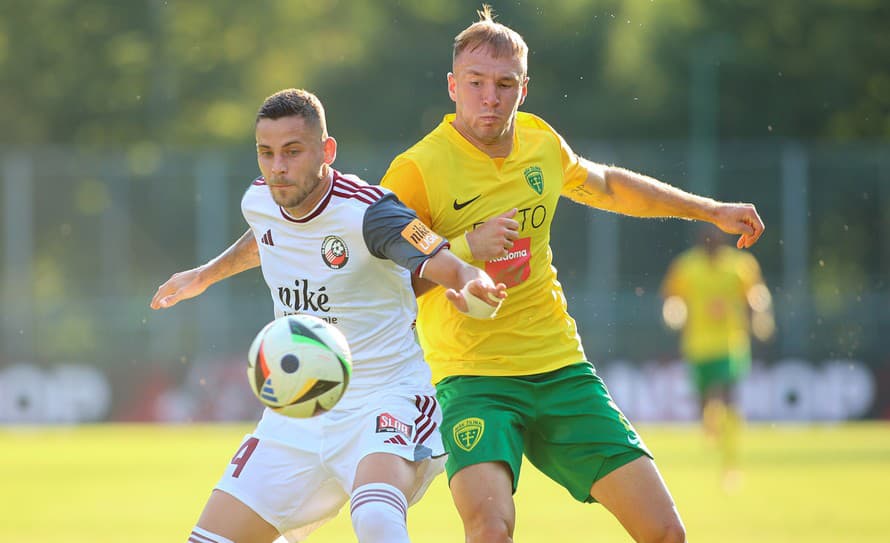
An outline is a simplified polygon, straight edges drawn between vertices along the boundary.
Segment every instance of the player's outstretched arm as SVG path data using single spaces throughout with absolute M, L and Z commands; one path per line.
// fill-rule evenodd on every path
M 762 235 L 764 226 L 753 204 L 720 202 L 690 193 L 650 177 L 621 168 L 594 163 L 581 159 L 588 172 L 587 178 L 583 182 L 564 188 L 563 194 L 576 201 L 590 206 L 637 217 L 673 217 L 710 222 L 726 233 L 740 235 L 736 245 L 741 248 L 751 247 Z
M 494 313 L 507 295 L 506 286 L 502 283 L 495 284 L 491 278 L 483 270 L 465 263 L 447 249 L 442 249 L 427 261 L 423 267 L 422 278 L 438 283 L 446 288 L 446 296 L 459 311 L 481 317 L 489 317 Z M 478 312 L 490 312 L 486 315 L 476 314 Z M 490 308 L 480 307 L 480 303 L 483 303 Z M 476 300 L 468 299 L 475 296 Z
M 219 255 L 205 264 L 196 268 L 176 273 L 158 288 L 150 303 L 152 309 L 168 308 L 183 300 L 198 296 L 213 284 L 224 279 L 260 265 L 258 249 L 252 232 L 249 228 L 237 241 Z

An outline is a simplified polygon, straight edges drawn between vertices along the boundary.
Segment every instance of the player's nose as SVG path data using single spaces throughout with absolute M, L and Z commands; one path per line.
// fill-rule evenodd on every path
M 281 156 L 277 156 L 273 159 L 272 166 L 272 172 L 276 174 L 282 174 L 287 172 L 287 164 L 285 159 Z

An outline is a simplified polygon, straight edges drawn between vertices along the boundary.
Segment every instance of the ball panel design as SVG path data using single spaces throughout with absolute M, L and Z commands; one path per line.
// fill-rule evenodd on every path
M 351 374 L 351 355 L 345 337 L 335 327 L 316 317 L 302 314 L 282 317 L 266 325 L 253 340 L 248 355 L 248 381 L 254 393 L 264 405 L 283 415 L 301 418 L 316 416 L 333 408 L 346 391 Z

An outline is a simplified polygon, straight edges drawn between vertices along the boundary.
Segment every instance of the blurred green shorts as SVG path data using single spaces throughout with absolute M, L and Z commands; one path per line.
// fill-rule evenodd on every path
M 748 373 L 750 366 L 750 356 L 735 356 L 729 355 L 721 358 L 691 363 L 690 368 L 692 379 L 699 396 L 704 398 L 708 390 L 716 386 L 732 386 Z
M 579 502 L 594 502 L 589 492 L 593 483 L 612 471 L 642 456 L 652 456 L 630 423 L 615 404 L 590 363 L 582 362 L 547 373 L 517 377 L 491 376 L 452 376 L 437 383 L 437 396 L 443 412 L 442 436 L 448 456 L 446 468 L 449 478 L 466 466 L 487 462 L 504 462 L 512 469 L 514 494 L 518 484 L 523 453 L 537 468 L 566 489 Z

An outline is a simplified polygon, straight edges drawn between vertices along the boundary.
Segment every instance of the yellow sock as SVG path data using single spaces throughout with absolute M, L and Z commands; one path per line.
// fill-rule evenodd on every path
M 739 465 L 740 447 L 740 440 L 743 423 L 743 418 L 736 410 L 730 407 L 724 407 L 723 414 L 719 435 L 720 435 L 720 446 L 723 465 L 725 470 L 731 470 L 738 469 Z
M 709 399 L 706 403 L 703 409 L 702 417 L 702 421 L 705 432 L 708 436 L 716 437 L 719 441 L 727 410 L 725 404 L 721 401 L 717 399 Z

